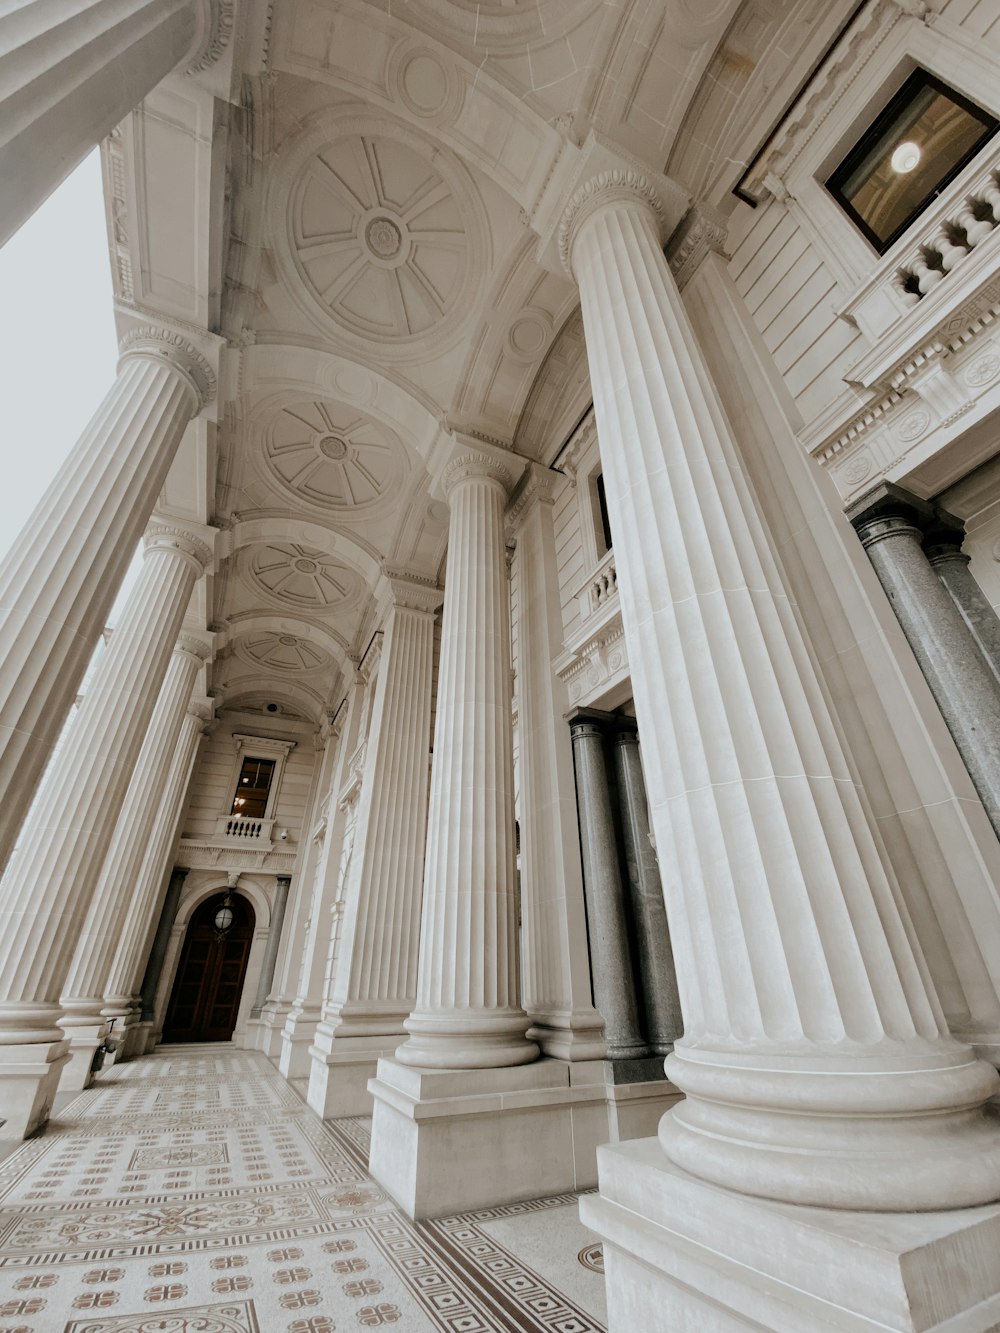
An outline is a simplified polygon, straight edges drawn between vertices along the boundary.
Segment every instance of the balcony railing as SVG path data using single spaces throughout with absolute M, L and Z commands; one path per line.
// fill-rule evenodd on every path
M 618 604 L 617 576 L 613 549 L 606 553 L 577 590 L 581 621 L 586 622 L 594 615 Z
M 220 817 L 217 823 L 216 836 L 230 840 L 253 844 L 270 843 L 274 819 L 260 819 L 237 815 Z

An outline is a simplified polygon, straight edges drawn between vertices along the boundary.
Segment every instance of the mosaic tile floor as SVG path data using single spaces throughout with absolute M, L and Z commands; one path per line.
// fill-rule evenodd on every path
M 578 1221 L 575 1196 L 568 1195 L 420 1224 L 410 1222 L 367 1175 L 368 1121 L 321 1122 L 262 1055 L 221 1046 L 164 1047 L 148 1058 L 109 1069 L 98 1084 L 69 1103 L 40 1139 L 20 1145 L 0 1166 L 0 1333 L 332 1333 L 385 1327 L 415 1333 L 599 1333 L 606 1319 L 600 1247 Z

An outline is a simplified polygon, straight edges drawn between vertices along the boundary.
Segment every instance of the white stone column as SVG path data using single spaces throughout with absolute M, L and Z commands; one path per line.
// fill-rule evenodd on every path
M 0 566 L 0 641 L 5 645 L 0 674 L 0 872 L 6 864 L 46 764 L 64 722 L 187 425 L 214 392 L 214 373 L 197 350 L 178 336 L 143 327 L 125 338 L 117 379 L 67 461 Z
M 511 661 L 509 609 L 503 514 L 511 477 L 505 466 L 487 453 L 460 453 L 445 469 L 444 489 L 450 503 L 448 576 L 445 595 L 427 841 L 416 1008 L 405 1025 L 411 1036 L 396 1054 L 401 1063 L 433 1068 L 484 1068 L 522 1064 L 536 1059 L 539 1048 L 525 1036 L 529 1021 L 519 1002 L 510 683 Z
M 380 1056 L 391 1054 L 405 1033 L 404 1022 L 416 1003 L 421 893 L 427 810 L 435 610 L 443 600 L 439 588 L 401 576 L 386 578 L 382 596 L 386 604 L 381 662 L 371 717 L 331 1000 L 316 1036 L 309 1101 L 325 1117 L 370 1114 L 371 1097 L 366 1087 Z
M 349 707 L 345 699 L 335 716 L 327 720 L 320 734 L 324 744 L 308 825 L 309 845 L 302 860 L 300 897 L 301 923 L 294 922 L 289 932 L 288 959 L 289 989 L 294 997 L 282 1029 L 279 1069 L 286 1079 L 308 1077 L 310 1070 L 309 1050 L 322 1012 L 324 972 L 324 948 L 329 920 L 329 901 L 325 902 L 323 893 L 334 831 L 336 807 L 333 786 L 346 743 L 344 729 Z
M 141 895 L 146 887 L 140 875 L 149 849 L 156 843 L 155 830 L 163 812 L 163 796 L 169 784 L 179 736 L 199 668 L 212 651 L 206 637 L 184 632 L 177 639 L 90 907 L 76 943 L 75 954 L 62 994 L 60 1024 L 70 1041 L 70 1059 L 59 1084 L 64 1089 L 83 1089 L 89 1085 L 94 1052 L 106 1036 L 110 1017 L 120 1022 L 116 1035 L 120 1040 L 132 1003 L 135 939 L 143 939 L 148 929 L 151 903 Z M 126 975 L 112 976 L 113 965 L 117 959 L 132 966 Z M 192 717 L 188 729 L 200 734 L 200 719 Z
M 279 874 L 276 878 L 275 894 L 266 945 L 254 1003 L 251 1009 L 251 1017 L 258 1016 L 271 991 L 291 882 L 291 875 Z
M 520 606 L 518 630 L 519 732 L 521 819 L 522 967 L 525 1006 L 533 1025 L 528 1033 L 546 1055 L 571 1060 L 603 1059 L 602 1018 L 593 1005 L 588 957 L 587 926 L 571 745 L 563 714 L 570 708 L 566 688 L 552 664 L 562 649 L 562 625 L 553 519 L 552 472 L 533 463 L 524 475 L 509 505 L 508 524 L 516 536 L 515 559 L 519 578 Z
M 204 537 L 171 522 L 155 521 L 147 532 L 142 569 L 54 769 L 22 837 L 18 853 L 0 887 L 0 1118 L 7 1119 L 7 1134 L 28 1134 L 44 1122 L 65 1056 L 65 1043 L 59 1026 L 60 999 L 73 958 L 73 949 L 87 915 L 144 738 L 195 583 L 213 556 Z
M 949 1036 L 924 962 L 840 743 L 742 470 L 734 442 L 662 252 L 661 186 L 628 167 L 586 179 L 562 216 L 559 248 L 579 285 L 637 714 L 646 745 L 647 789 L 667 903 L 687 1032 L 667 1061 L 668 1075 L 688 1096 L 661 1121 L 660 1141 L 670 1160 L 694 1176 L 751 1194 L 822 1206 L 903 1211 L 977 1204 L 1000 1195 L 1000 1137 L 981 1109 L 998 1085 L 996 1072 Z
M 420 933 L 416 1008 L 404 1025 L 410 1036 L 392 1058 L 381 1059 L 369 1088 L 375 1100 L 369 1170 L 412 1217 L 435 1216 L 589 1186 L 595 1179 L 596 1145 L 609 1135 L 604 1083 L 571 1073 L 582 1065 L 556 1059 L 538 1060 L 538 1046 L 526 1036 L 531 1021 L 520 1004 L 512 751 L 510 611 L 504 533 L 504 504 L 517 458 L 464 441 L 443 471 L 442 487 L 451 507 Z
M 176 66 L 195 68 L 216 58 L 233 22 L 219 0 L 80 0 L 22 0 L 0 11 L 0 179 L 5 183 L 0 200 L 0 246 L 13 234 L 83 157 L 107 135 Z

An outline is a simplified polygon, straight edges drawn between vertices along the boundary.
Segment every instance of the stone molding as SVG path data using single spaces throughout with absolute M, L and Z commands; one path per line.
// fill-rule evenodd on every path
M 556 475 L 552 470 L 531 462 L 515 488 L 506 513 L 506 525 L 509 534 L 516 530 L 525 516 L 535 503 L 552 504 Z
M 682 290 L 708 254 L 714 252 L 728 258 L 724 249 L 728 231 L 727 222 L 719 212 L 706 204 L 694 204 L 669 240 L 666 251 L 669 264 L 678 287 Z
M 383 571 L 386 593 L 386 609 L 393 607 L 432 614 L 441 606 L 445 594 L 437 584 L 436 580 L 404 571 L 398 571 L 384 566 Z
M 234 29 L 234 0 L 202 0 L 200 7 L 200 26 L 198 43 L 191 58 L 184 71 L 186 75 L 193 75 L 217 63 L 231 41 Z
M 213 709 L 207 704 L 201 701 L 196 701 L 192 700 L 189 704 L 187 710 L 188 714 L 200 720 L 207 726 L 213 719 Z
M 458 485 L 464 481 L 479 479 L 487 479 L 495 482 L 502 486 L 505 492 L 509 493 L 513 481 L 510 471 L 496 459 L 485 453 L 475 452 L 467 452 L 455 457 L 445 468 L 442 475 L 442 487 L 446 497 Z
M 558 230 L 558 252 L 566 273 L 575 280 L 571 260 L 572 243 L 578 230 L 585 220 L 601 207 L 618 202 L 638 203 L 646 207 L 655 219 L 659 237 L 662 244 L 666 225 L 665 213 L 657 189 L 646 175 L 630 167 L 615 167 L 600 172 L 583 183 L 573 194 L 563 213 Z
M 155 549 L 173 548 L 197 563 L 200 575 L 211 565 L 214 555 L 211 545 L 182 525 L 155 520 L 148 525 L 144 535 L 144 548 L 146 552 Z
M 369 684 L 377 673 L 381 658 L 383 641 L 383 632 L 380 628 L 374 633 L 368 646 L 358 665 L 358 672 L 365 684 Z
M 144 325 L 131 329 L 119 342 L 120 361 L 129 356 L 141 356 L 166 362 L 186 378 L 197 394 L 199 412 L 215 398 L 217 384 L 214 372 L 206 359 L 191 342 L 179 334 L 155 325 Z

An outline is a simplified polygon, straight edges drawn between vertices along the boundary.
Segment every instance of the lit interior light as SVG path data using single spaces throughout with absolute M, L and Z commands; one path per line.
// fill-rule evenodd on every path
M 235 914 L 231 905 L 231 895 L 228 891 L 214 917 L 213 922 L 217 937 L 221 940 L 233 925 Z
M 915 142 L 906 141 L 897 146 L 891 156 L 890 163 L 892 170 L 899 174 L 906 174 L 915 169 L 921 159 L 921 149 Z

